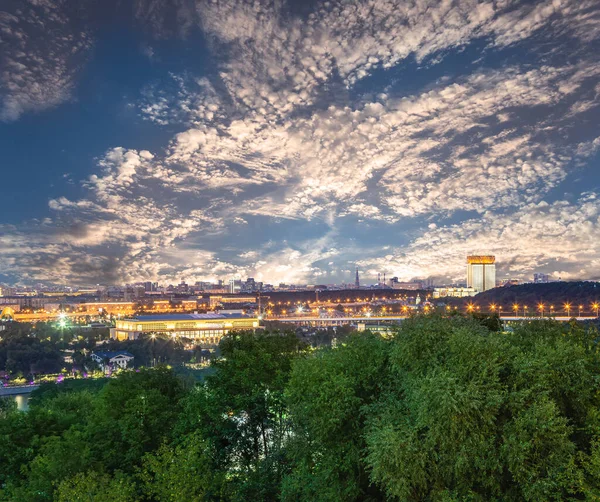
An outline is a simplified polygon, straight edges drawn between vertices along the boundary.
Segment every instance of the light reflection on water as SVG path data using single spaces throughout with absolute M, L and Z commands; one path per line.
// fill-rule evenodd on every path
M 0 399 L 10 399 L 15 401 L 17 405 L 17 410 L 25 412 L 29 410 L 29 392 L 24 394 L 20 394 L 5 396 L 0 396 Z
M 28 400 L 29 402 L 29 394 L 18 394 L 14 396 L 14 398 L 17 404 L 17 407 L 19 411 L 28 411 L 29 407 Z

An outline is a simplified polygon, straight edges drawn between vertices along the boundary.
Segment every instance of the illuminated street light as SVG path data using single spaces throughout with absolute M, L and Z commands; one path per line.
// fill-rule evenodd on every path
M 515 313 L 515 317 L 517 316 L 518 312 L 519 305 L 518 304 L 514 304 L 513 307 L 513 309 Z
M 564 307 L 567 313 L 567 317 L 570 317 L 571 304 L 570 303 L 566 303 L 565 302 Z
M 541 303 L 538 305 L 538 309 L 540 312 L 541 317 L 543 317 L 544 311 L 544 305 L 545 304 Z
M 66 313 L 62 312 L 58 314 L 58 326 L 61 328 L 65 328 L 67 325 L 67 317 Z
M 592 306 L 593 310 L 594 309 L 596 316 L 597 317 L 598 317 L 598 313 L 600 306 L 600 304 L 598 303 L 593 303 Z

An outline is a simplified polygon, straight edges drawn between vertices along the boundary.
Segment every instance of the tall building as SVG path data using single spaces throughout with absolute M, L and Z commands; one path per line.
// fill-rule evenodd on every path
M 548 274 L 540 273 L 534 273 L 534 283 L 548 283 L 549 281 L 549 276 Z
M 358 288 L 360 287 L 359 274 L 358 267 L 356 267 L 355 284 L 355 288 L 359 289 Z
M 467 288 L 473 288 L 478 292 L 483 292 L 495 287 L 496 285 L 495 256 L 486 255 L 482 256 L 478 255 L 467 256 Z

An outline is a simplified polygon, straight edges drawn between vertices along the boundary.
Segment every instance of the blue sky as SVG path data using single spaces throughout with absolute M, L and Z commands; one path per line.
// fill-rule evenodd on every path
M 462 281 L 468 253 L 496 254 L 500 277 L 528 278 L 538 271 L 568 280 L 600 277 L 599 121 L 600 89 L 600 7 L 595 0 L 509 1 L 344 0 L 330 2 L 149 0 L 127 2 L 23 0 L 9 2 L 0 15 L 0 153 L 3 187 L 0 199 L 0 280 L 9 283 L 95 284 L 153 280 L 168 282 L 252 276 L 269 282 L 352 282 L 355 263 L 368 281 L 380 272 L 406 280 L 431 277 L 441 282 Z

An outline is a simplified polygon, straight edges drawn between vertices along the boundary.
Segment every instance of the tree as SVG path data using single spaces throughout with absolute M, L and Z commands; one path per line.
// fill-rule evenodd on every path
M 305 348 L 293 333 L 270 333 L 234 332 L 223 338 L 220 345 L 221 357 L 213 362 L 214 374 L 207 377 L 204 384 L 191 394 L 187 401 L 178 432 L 182 434 L 198 430 L 211 449 L 216 467 L 228 474 L 229 491 L 233 500 L 275 500 L 278 496 L 280 479 L 284 465 L 279 462 L 281 452 L 290 433 L 284 391 L 291 369 L 292 362 L 304 354 Z
M 283 500 L 318 500 L 325 501 L 378 500 L 382 494 L 377 488 L 372 486 L 363 459 L 366 446 L 363 436 L 366 417 L 364 411 L 380 394 L 386 383 L 387 347 L 389 343 L 377 335 L 366 333 L 351 335 L 343 345 L 335 349 L 323 349 L 312 357 L 298 360 L 294 365 L 287 391 L 287 398 L 294 425 L 294 439 L 288 450 L 293 471 L 283 480 Z
M 222 472 L 215 468 L 215 464 L 210 454 L 210 445 L 201 436 L 198 431 L 184 437 L 178 445 L 163 445 L 154 453 L 145 455 L 140 476 L 143 483 L 143 490 L 151 499 L 160 502 L 196 501 L 221 500 L 220 493 L 224 481 Z
M 517 328 L 512 336 L 490 332 L 476 322 L 466 319 L 417 318 L 405 323 L 393 343 L 390 359 L 391 385 L 380 401 L 372 405 L 365 433 L 368 455 L 366 460 L 372 480 L 384 488 L 389 497 L 396 500 L 563 500 L 590 496 L 598 493 L 600 482 L 597 470 L 589 470 L 598 433 L 598 384 L 599 368 L 595 359 L 574 337 L 564 336 L 560 325 L 553 323 L 528 323 Z
M 49 342 L 40 340 L 32 335 L 26 330 L 14 328 L 0 340 L 0 367 L 9 373 L 14 374 L 21 373 L 25 375 L 43 373 L 55 373 L 59 372 L 63 365 L 62 355 L 56 346 Z
M 102 473 L 94 471 L 90 471 L 86 473 L 80 473 L 60 483 L 57 489 L 55 499 L 58 502 L 134 502 L 139 500 L 136 490 L 135 482 L 128 476 L 119 471 L 112 476 Z
M 171 434 L 181 409 L 181 400 L 185 394 L 183 386 L 173 371 L 165 367 L 156 368 L 124 373 L 104 386 L 98 396 L 98 406 L 97 411 L 90 421 L 88 432 L 94 457 L 102 462 L 107 472 L 118 469 L 130 470 L 139 464 L 144 454 L 156 449 L 166 440 L 171 438 Z

